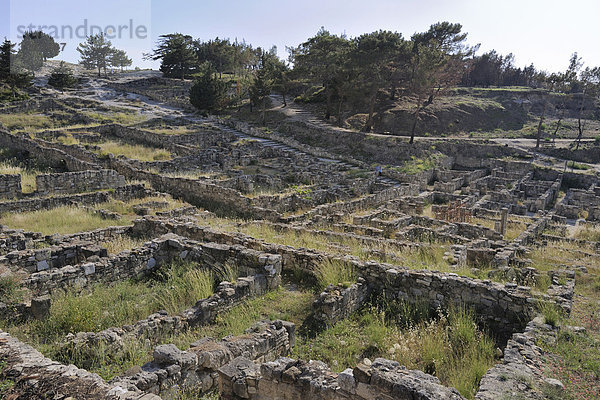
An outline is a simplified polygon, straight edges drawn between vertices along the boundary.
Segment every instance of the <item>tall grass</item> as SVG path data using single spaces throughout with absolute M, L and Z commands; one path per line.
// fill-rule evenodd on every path
M 315 272 L 319 289 L 323 289 L 331 284 L 336 285 L 348 286 L 356 281 L 357 277 L 356 271 L 354 270 L 353 266 L 338 260 L 325 260 L 318 265 Z
M 209 297 L 213 294 L 213 277 L 210 272 L 197 269 L 194 264 L 175 262 L 161 268 L 161 274 L 144 281 L 126 281 L 107 286 L 99 284 L 91 288 L 79 292 L 72 290 L 53 295 L 49 318 L 42 321 L 31 321 L 18 325 L 3 324 L 2 328 L 22 340 L 33 345 L 50 358 L 67 363 L 71 363 L 98 373 L 108 379 L 134 365 L 141 365 L 148 361 L 148 354 L 151 350 L 150 342 L 146 343 L 145 338 L 133 338 L 125 340 L 122 348 L 100 344 L 76 348 L 62 349 L 59 353 L 56 343 L 69 333 L 98 331 L 111 327 L 118 327 L 136 322 L 159 310 L 166 310 L 172 314 L 176 314 L 193 305 L 197 300 Z M 159 341 L 161 337 L 152 337 L 151 342 Z
M 182 306 L 191 306 L 198 300 L 210 297 L 213 292 L 213 286 L 214 278 L 212 273 L 206 270 L 190 269 L 189 264 L 184 264 L 176 263 L 170 268 L 169 275 L 167 282 L 158 289 L 156 295 L 156 302 L 159 308 L 166 310 L 172 314 L 182 311 Z
M 556 304 L 544 301 L 539 301 L 537 304 L 537 308 L 544 318 L 545 323 L 550 325 L 554 327 L 558 325 L 563 318 L 563 314 L 559 307 Z
M 117 254 L 125 250 L 130 250 L 139 247 L 145 243 L 144 239 L 133 238 L 129 236 L 125 235 L 118 235 L 110 238 L 110 240 L 101 244 L 102 246 L 106 248 L 109 254 Z
M 436 376 L 446 385 L 455 386 L 464 397 L 473 398 L 476 392 L 481 378 L 494 363 L 495 342 L 477 328 L 472 312 L 459 308 L 449 310 L 447 315 L 440 313 L 435 319 L 425 319 L 410 324 L 403 328 L 394 323 L 398 317 L 379 307 L 372 307 L 361 312 L 326 329 L 315 338 L 301 338 L 294 351 L 294 356 L 305 360 L 316 359 L 325 361 L 337 372 L 353 366 L 363 358 L 383 357 L 395 360 L 410 369 L 419 369 Z M 409 306 L 403 308 L 408 314 L 400 318 L 408 321 L 421 312 L 411 312 Z
M 22 168 L 14 164 L 7 161 L 2 161 L 0 164 L 0 174 L 17 174 L 21 175 L 21 181 L 22 191 L 25 193 L 30 193 L 35 191 L 36 187 L 36 176 L 40 174 L 40 172 L 34 169 Z
M 131 220 L 124 219 L 116 221 L 103 219 L 99 216 L 89 212 L 81 208 L 70 206 L 65 206 L 47 210 L 43 210 L 21 213 L 15 213 L 5 214 L 0 217 L 0 223 L 8 226 L 13 229 L 23 229 L 29 231 L 40 232 L 45 235 L 51 235 L 56 233 L 63 234 L 67 234 L 92 230 L 117 225 L 127 225 Z
M 122 218 L 118 220 L 105 219 L 85 209 L 71 206 L 64 206 L 51 209 L 20 213 L 8 213 L 0 216 L 0 224 L 4 224 L 13 229 L 23 229 L 49 235 L 57 233 L 62 234 L 67 234 L 92 230 L 114 226 L 120 226 L 129 225 L 137 217 L 132 208 L 138 204 L 151 201 L 164 201 L 168 202 L 167 210 L 180 207 L 185 203 L 166 197 L 149 197 L 141 199 L 135 199 L 127 201 L 113 200 L 95 205 L 94 209 L 104 209 L 121 214 Z
M 51 117 L 44 115 L 28 113 L 11 113 L 9 114 L 0 114 L 0 122 L 8 129 L 12 131 L 16 130 L 33 129 L 47 129 L 55 127 L 58 124 Z
M 593 241 L 597 242 L 600 241 L 600 227 L 596 226 L 591 226 L 586 225 L 578 227 L 574 234 L 574 238 L 582 240 Z
M 80 143 L 78 139 L 76 139 L 71 133 L 67 133 L 65 134 L 60 136 L 55 140 L 58 142 L 65 145 L 75 145 Z
M 98 331 L 111 327 L 116 327 L 136 322 L 159 310 L 166 310 L 173 314 L 177 313 L 194 304 L 197 300 L 209 297 L 213 292 L 213 277 L 210 272 L 197 269 L 194 264 L 175 262 L 161 268 L 162 274 L 149 280 L 139 281 L 128 280 L 107 286 L 99 284 L 83 291 L 67 290 L 53 295 L 49 318 L 43 321 L 34 321 L 28 326 L 30 333 L 45 341 L 72 333 L 94 331 Z
M 19 278 L 13 275 L 8 275 L 6 276 L 0 276 L 0 302 L 10 304 L 19 302 L 23 300 L 24 292 L 21 288 L 21 282 Z
M 140 145 L 134 145 L 113 141 L 108 141 L 97 145 L 101 148 L 100 154 L 106 155 L 107 154 L 112 154 L 116 156 L 121 155 L 131 159 L 142 161 L 158 161 L 171 159 L 171 153 L 167 150 L 148 147 Z
M 294 322 L 299 328 L 312 311 L 312 303 L 314 299 L 314 294 L 307 291 L 287 291 L 281 287 L 260 297 L 246 301 L 217 316 L 216 323 L 164 338 L 160 341 L 167 343 L 173 343 L 182 349 L 187 349 L 190 344 L 203 337 L 211 337 L 219 339 L 229 335 L 241 335 L 256 322 L 262 320 L 275 320 L 279 319 Z

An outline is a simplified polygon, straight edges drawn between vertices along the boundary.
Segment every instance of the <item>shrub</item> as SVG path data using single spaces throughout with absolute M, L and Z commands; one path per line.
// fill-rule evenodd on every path
M 562 318 L 562 313 L 559 308 L 556 304 L 544 301 L 539 301 L 537 307 L 539 311 L 543 316 L 546 324 L 550 325 L 554 327 L 557 326 Z
M 189 96 L 190 103 L 199 110 L 209 112 L 215 111 L 220 109 L 226 105 L 227 100 L 226 93 L 227 95 L 228 86 L 227 82 L 217 79 L 216 72 L 210 63 L 205 64 L 201 67 L 202 71 L 190 89 Z
M 11 275 L 7 276 L 0 276 L 0 302 L 9 303 L 7 304 L 15 303 L 19 302 L 23 300 L 23 292 L 20 287 L 20 283 L 17 277 Z
M 66 88 L 73 87 L 78 83 L 78 79 L 74 76 L 72 71 L 62 60 L 60 65 L 53 70 L 48 80 L 48 84 L 56 88 L 62 89 Z

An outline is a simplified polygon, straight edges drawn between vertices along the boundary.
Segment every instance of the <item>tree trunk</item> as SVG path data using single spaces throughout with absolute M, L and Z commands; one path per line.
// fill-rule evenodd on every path
M 552 140 L 554 144 L 555 142 L 556 137 L 558 130 L 559 132 L 561 122 L 563 117 L 561 115 L 558 120 L 556 126 L 555 131 L 553 133 L 553 138 Z
M 282 92 L 283 103 L 283 107 L 287 107 L 286 94 L 285 92 Z
M 369 113 L 367 121 L 363 129 L 363 132 L 371 132 L 372 127 L 373 123 L 373 116 L 375 107 L 376 99 L 376 93 L 371 96 L 369 107 Z
M 578 119 L 578 135 L 576 141 L 576 146 L 575 150 L 577 150 L 579 149 L 583 133 L 583 126 L 581 118 L 581 114 Z
M 338 104 L 337 117 L 337 124 L 340 128 L 343 125 L 342 116 L 343 101 L 341 98 Z
M 537 132 L 536 149 L 539 149 L 540 145 L 541 138 L 541 134 L 542 126 L 546 110 L 547 106 L 547 102 L 545 101 L 538 125 Z
M 583 134 L 583 130 L 582 117 L 585 100 L 585 96 L 586 90 L 588 88 L 584 88 L 582 95 L 582 98 L 578 116 L 578 134 L 577 139 L 576 150 L 578 150 L 580 146 L 581 141 Z
M 413 144 L 417 125 L 418 119 L 421 109 L 421 104 L 419 99 L 419 103 L 416 110 L 414 115 L 414 119 L 411 131 L 411 135 L 410 137 L 409 144 Z
M 396 85 L 394 84 L 392 84 L 391 89 L 390 100 L 395 100 L 396 96 Z
M 326 85 L 325 89 L 327 93 L 326 111 L 325 116 L 325 118 L 328 122 L 331 116 L 331 98 L 332 96 L 330 91 L 328 87 Z

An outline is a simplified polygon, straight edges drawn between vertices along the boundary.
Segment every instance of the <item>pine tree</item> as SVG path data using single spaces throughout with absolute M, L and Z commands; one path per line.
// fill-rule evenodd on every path
M 32 75 L 23 71 L 15 65 L 15 60 L 14 45 L 10 41 L 5 39 L 5 40 L 0 48 L 0 82 L 4 83 L 11 88 L 13 100 L 17 99 L 17 93 L 19 88 L 25 88 L 31 85 L 32 81 Z
M 58 55 L 60 50 L 59 44 L 55 42 L 53 38 L 42 31 L 28 31 L 23 34 L 23 37 L 17 57 L 20 63 L 27 69 L 32 72 L 39 70 L 48 58 L 52 58 Z
M 210 63 L 206 62 L 200 68 L 201 72 L 191 88 L 189 96 L 191 104 L 199 110 L 206 112 L 210 112 L 221 109 L 225 104 L 226 106 L 228 85 L 228 83 L 217 78 L 215 69 Z
M 125 51 L 123 50 L 114 49 L 110 57 L 110 64 L 115 67 L 120 68 L 122 72 L 124 67 L 126 67 L 132 65 L 132 59 L 128 57 Z
M 178 33 L 161 35 L 156 48 L 154 49 L 152 53 L 145 56 L 146 59 L 157 60 L 161 60 L 161 64 L 160 69 L 166 77 L 177 77 L 184 79 L 197 71 L 199 64 L 197 55 L 194 46 L 194 42 L 191 36 L 185 35 Z
M 114 51 L 111 42 L 105 38 L 103 34 L 96 35 L 88 36 L 85 42 L 79 44 L 77 51 L 81 54 L 81 58 L 80 62 L 85 68 L 98 70 L 98 76 L 101 76 L 101 70 L 103 69 L 106 76 L 106 68 L 109 62 L 110 58 Z
M 257 70 L 252 83 L 249 89 L 249 94 L 250 100 L 253 105 L 261 108 L 261 123 L 265 124 L 266 104 L 266 100 L 271 93 L 272 87 L 272 82 L 269 76 L 267 67 L 266 69 L 264 65 Z

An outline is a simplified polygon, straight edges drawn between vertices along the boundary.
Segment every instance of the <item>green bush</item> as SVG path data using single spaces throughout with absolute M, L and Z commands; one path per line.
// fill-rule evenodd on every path
M 73 87 L 78 83 L 78 79 L 74 76 L 72 71 L 62 60 L 59 66 L 53 70 L 48 80 L 48 85 L 61 89 Z
M 550 325 L 554 327 L 558 325 L 563 316 L 562 312 L 556 304 L 544 301 L 539 301 L 537 305 L 538 310 L 543 316 L 546 324 Z

